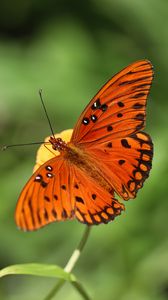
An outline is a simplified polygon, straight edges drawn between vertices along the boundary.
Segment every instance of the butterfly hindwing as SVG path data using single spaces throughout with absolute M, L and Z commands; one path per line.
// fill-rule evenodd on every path
M 102 223 L 107 223 L 114 219 L 117 216 L 121 214 L 122 210 L 124 210 L 124 205 L 122 204 L 114 198 L 114 192 L 112 189 L 110 193 L 104 189 L 92 178 L 87 173 L 87 175 L 81 170 L 75 166 L 71 166 L 72 170 L 71 169 L 71 174 L 73 174 L 74 181 L 72 186 L 71 195 L 74 200 L 75 204 L 75 215 L 78 220 L 83 223 L 90 225 L 94 225 Z
M 125 200 L 127 200 L 131 198 L 135 198 L 137 191 L 142 187 L 145 180 L 149 175 L 150 170 L 152 165 L 153 149 L 153 145 L 150 137 L 147 133 L 139 132 L 128 137 L 115 139 L 110 142 L 106 142 L 102 144 L 97 146 L 96 144 L 91 148 L 89 148 L 89 154 L 95 159 L 97 164 L 102 168 L 102 172 L 104 172 L 106 178 L 112 185 L 115 191 Z

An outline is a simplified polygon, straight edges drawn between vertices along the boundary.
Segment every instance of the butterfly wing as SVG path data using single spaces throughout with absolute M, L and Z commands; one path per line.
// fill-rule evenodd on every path
M 15 218 L 17 226 L 25 231 L 29 231 L 37 229 L 55 221 L 60 221 L 76 217 L 79 221 L 90 225 L 102 223 L 106 223 L 114 219 L 124 209 L 124 205 L 119 203 L 114 197 L 113 193 L 109 193 L 101 188 L 96 182 L 77 167 L 65 159 L 59 156 L 48 161 L 39 168 L 32 176 L 22 191 L 18 201 L 15 214 Z
M 56 157 L 49 160 L 44 164 L 32 175 L 30 179 L 25 186 L 22 191 L 19 198 L 16 209 L 15 216 L 16 223 L 18 227 L 24 230 L 34 230 L 44 226 L 49 223 L 56 221 L 64 220 L 68 218 L 71 219 L 74 217 L 74 203 L 70 193 L 71 179 L 70 167 L 67 161 L 60 155 Z
M 124 137 L 143 129 L 145 125 L 146 113 L 146 102 L 153 76 L 152 64 L 148 60 L 143 60 L 134 63 L 124 69 L 107 82 L 91 101 L 81 115 L 74 129 L 71 141 L 79 145 L 83 144 L 88 147 L 94 143 L 98 144 L 116 138 Z
M 148 176 L 150 172 L 153 153 L 153 146 L 150 136 L 139 131 L 145 127 L 146 111 L 146 103 L 153 76 L 152 64 L 148 60 L 143 60 L 134 63 L 124 69 L 107 82 L 94 98 L 91 101 L 81 115 L 74 129 L 71 142 L 82 148 L 95 159 L 95 162 L 99 167 L 112 185 L 114 189 L 123 199 L 127 200 L 136 196 L 138 189 L 142 187 L 143 183 Z
M 124 205 L 122 204 L 114 198 L 114 191 L 108 192 L 104 189 L 92 178 L 87 174 L 81 170 L 77 167 L 73 165 L 71 170 L 71 174 L 73 174 L 73 178 L 74 180 L 71 191 L 71 195 L 75 202 L 75 215 L 78 220 L 83 223 L 90 225 L 96 225 L 102 223 L 107 223 L 114 219 L 117 216 L 121 214 L 122 210 L 124 210 Z
M 107 180 L 111 182 L 112 186 L 117 193 L 125 200 L 127 200 L 131 198 L 135 198 L 138 190 L 142 187 L 144 182 L 149 175 L 152 164 L 153 149 L 153 145 L 150 137 L 147 133 L 139 132 L 128 137 L 115 139 L 110 142 L 100 144 L 97 147 L 96 142 L 93 148 L 89 148 L 89 154 L 95 159 L 96 163 L 105 175 Z

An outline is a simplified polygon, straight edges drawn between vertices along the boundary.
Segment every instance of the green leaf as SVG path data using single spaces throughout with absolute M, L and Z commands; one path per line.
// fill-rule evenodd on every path
M 0 277 L 2 277 L 8 275 L 16 274 L 21 275 L 28 275 L 41 276 L 59 278 L 64 279 L 64 280 L 72 282 L 72 281 L 76 281 L 76 279 L 74 275 L 70 273 L 65 272 L 62 268 L 56 265 L 52 265 L 33 263 L 29 263 L 31 264 L 21 264 L 9 266 L 4 268 L 5 269 L 0 270 Z

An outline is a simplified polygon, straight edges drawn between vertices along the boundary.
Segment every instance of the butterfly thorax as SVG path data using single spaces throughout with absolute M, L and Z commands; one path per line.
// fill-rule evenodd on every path
M 67 143 L 60 138 L 55 138 L 51 136 L 49 140 L 49 141 L 52 145 L 53 149 L 60 152 L 60 154 L 64 156 L 64 158 L 84 172 L 106 190 L 110 192 L 111 192 L 112 188 L 112 187 L 107 181 L 103 175 L 102 172 L 101 168 L 97 165 L 96 166 L 95 160 L 92 159 L 90 155 L 89 156 L 85 150 L 78 147 L 72 143 L 71 142 Z
M 69 163 L 74 165 L 82 171 L 89 177 L 95 181 L 102 187 L 106 190 L 111 193 L 113 189 L 112 186 L 107 180 L 102 171 L 100 166 L 96 163 L 94 158 L 92 158 L 90 154 L 85 151 L 86 150 L 75 145 L 71 142 L 66 143 L 66 149 L 65 149 L 63 154 L 65 159 L 69 161 Z

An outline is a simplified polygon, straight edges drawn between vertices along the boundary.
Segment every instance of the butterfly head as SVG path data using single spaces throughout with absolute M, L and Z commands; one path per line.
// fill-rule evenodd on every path
M 58 151 L 61 152 L 66 150 L 67 149 L 67 145 L 65 141 L 64 142 L 61 138 L 57 138 L 50 136 L 49 142 L 51 143 L 53 149 Z

